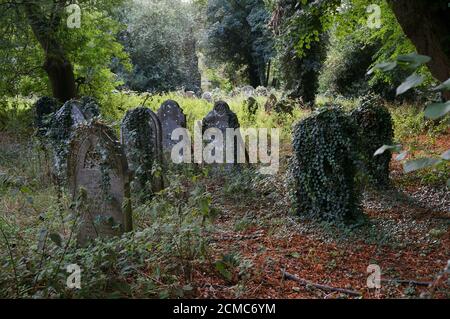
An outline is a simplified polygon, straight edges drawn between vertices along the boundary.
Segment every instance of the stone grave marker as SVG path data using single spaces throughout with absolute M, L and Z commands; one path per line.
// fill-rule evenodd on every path
M 129 186 L 130 180 L 127 162 L 124 152 L 114 133 L 113 129 L 101 123 L 95 122 L 90 124 L 78 126 L 75 130 L 70 142 L 67 163 L 67 171 L 69 190 L 73 200 L 79 204 L 75 212 L 79 222 L 77 237 L 79 246 L 85 246 L 89 241 L 98 237 L 105 237 L 119 235 L 132 229 L 132 221 L 130 201 L 130 191 Z
M 164 184 L 162 168 L 163 164 L 162 137 L 162 133 L 161 124 L 156 114 L 148 108 L 139 107 L 127 112 L 121 124 L 121 142 L 124 148 L 130 170 L 133 176 L 132 187 L 132 191 L 142 192 L 147 198 L 151 197 L 154 193 L 158 192 L 164 188 Z M 154 169 L 158 167 L 162 169 L 157 172 Z
M 227 149 L 226 132 L 227 128 L 238 129 L 240 126 L 237 116 L 230 108 L 226 102 L 222 101 L 216 102 L 212 111 L 207 114 L 202 123 L 202 130 L 204 134 L 208 129 L 215 128 L 221 131 L 223 136 L 223 146 L 222 144 L 223 152 L 223 163 L 226 163 L 226 147 Z M 239 134 L 234 137 L 234 152 L 233 159 L 234 163 L 226 166 L 227 168 L 231 168 L 234 165 L 238 163 L 238 153 L 239 139 L 242 139 Z M 216 139 L 215 137 L 206 142 L 210 142 Z M 245 151 L 245 155 L 247 159 L 247 154 Z
M 170 156 L 173 146 L 179 142 L 177 141 L 172 141 L 171 137 L 174 130 L 180 128 L 186 128 L 187 124 L 186 117 L 181 108 L 177 102 L 172 100 L 166 100 L 161 106 L 157 112 L 157 115 L 161 123 L 162 133 L 162 141 L 163 151 Z

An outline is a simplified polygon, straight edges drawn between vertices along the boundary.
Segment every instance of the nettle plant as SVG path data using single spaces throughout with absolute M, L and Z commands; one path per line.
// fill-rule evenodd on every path
M 358 131 L 361 155 L 363 156 L 368 177 L 374 186 L 380 188 L 385 187 L 389 185 L 389 166 L 392 155 L 391 150 L 388 150 L 373 159 L 373 154 L 383 145 L 389 145 L 393 144 L 394 133 L 391 115 L 385 106 L 380 102 L 380 98 L 372 94 L 368 94 L 362 98 L 360 106 L 351 112 L 351 118 L 355 121 Z
M 417 70 L 423 65 L 431 61 L 430 57 L 413 53 L 398 56 L 395 61 L 386 62 L 375 65 L 368 73 L 372 73 L 376 70 L 387 72 L 393 70 L 398 67 L 404 68 L 413 72 L 396 90 L 397 96 L 403 94 L 409 90 L 423 84 L 425 77 L 419 74 Z M 402 150 L 402 145 L 391 145 L 385 144 L 374 153 L 374 156 L 379 156 L 383 154 L 387 151 L 395 151 L 400 153 L 396 158 L 397 161 L 404 161 L 403 168 L 405 173 L 427 168 L 434 167 L 445 161 L 447 165 L 450 160 L 450 149 L 443 153 L 439 158 L 433 157 L 424 157 L 405 161 L 408 154 L 408 150 Z M 450 111 L 450 101 L 444 102 L 434 102 L 429 104 L 425 107 L 424 116 L 431 120 L 438 120 L 444 118 Z M 450 78 L 444 82 L 430 89 L 431 91 L 438 92 L 450 91 Z M 450 187 L 450 179 L 447 179 L 447 186 Z
M 353 143 L 356 129 L 351 118 L 338 108 L 328 106 L 300 122 L 294 127 L 293 144 L 295 154 L 291 168 L 293 199 L 294 207 L 299 215 L 330 221 L 345 222 L 355 222 L 363 215 L 360 206 L 360 190 L 357 186 L 356 180 L 361 162 L 357 143 Z

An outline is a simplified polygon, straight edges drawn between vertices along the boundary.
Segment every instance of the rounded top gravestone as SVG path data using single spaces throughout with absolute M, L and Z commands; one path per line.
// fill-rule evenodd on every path
M 136 191 L 145 193 L 145 197 L 150 197 L 155 193 L 163 189 L 164 187 L 162 172 L 154 173 L 163 165 L 162 150 L 162 133 L 161 124 L 155 113 L 149 109 L 144 107 L 139 107 L 127 112 L 121 124 L 121 142 L 124 148 L 133 177 L 132 189 Z
M 117 235 L 132 230 L 132 221 L 130 201 L 130 191 L 129 187 L 130 179 L 127 161 L 123 150 L 115 135 L 113 129 L 101 123 L 94 122 L 86 125 L 81 125 L 76 128 L 71 138 L 67 160 L 67 172 L 69 189 L 73 200 L 78 203 L 76 213 L 79 223 L 77 238 L 79 245 L 84 246 L 92 239 Z
M 178 142 L 171 140 L 172 133 L 175 129 L 180 128 L 186 128 L 187 126 L 186 117 L 183 111 L 177 102 L 173 100 L 166 100 L 161 106 L 157 112 L 157 115 L 161 123 L 162 133 L 162 144 L 164 152 L 170 153 L 173 146 Z

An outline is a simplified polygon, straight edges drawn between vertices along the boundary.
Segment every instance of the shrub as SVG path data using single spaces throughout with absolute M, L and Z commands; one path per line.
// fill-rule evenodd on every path
M 357 125 L 360 144 L 360 149 L 365 162 L 366 167 L 369 177 L 376 187 L 386 187 L 389 183 L 389 165 L 392 155 L 391 151 L 386 151 L 382 154 L 373 157 L 375 152 L 384 145 L 392 145 L 394 134 L 392 120 L 390 113 L 380 102 L 380 98 L 370 94 L 363 98 L 359 107 L 351 112 L 351 116 Z
M 293 187 L 294 206 L 298 214 L 324 220 L 341 222 L 354 221 L 361 215 L 360 204 L 360 194 L 356 186 L 355 179 L 359 162 L 357 150 L 353 138 L 356 130 L 350 118 L 341 110 L 335 107 L 325 107 L 325 108 L 300 122 L 295 126 L 293 136 L 294 162 L 291 168 Z

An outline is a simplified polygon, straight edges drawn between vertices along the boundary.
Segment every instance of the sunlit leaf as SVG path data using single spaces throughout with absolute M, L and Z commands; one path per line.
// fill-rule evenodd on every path
M 409 161 L 404 164 L 404 172 L 407 173 L 426 168 L 434 166 L 443 161 L 439 159 L 429 158 L 421 158 L 423 159 L 418 159 Z
M 406 92 L 412 88 L 419 86 L 424 81 L 424 77 L 418 74 L 414 73 L 405 80 L 397 89 L 396 94 L 399 95 L 400 95 Z
M 392 150 L 396 152 L 400 151 L 401 149 L 401 145 L 383 145 L 383 146 L 376 150 L 376 153 L 375 151 L 374 156 L 377 156 L 382 154 L 388 150 Z
M 425 110 L 425 117 L 434 120 L 438 119 L 444 116 L 449 112 L 450 112 L 450 101 L 448 101 L 444 103 L 433 103 L 427 106 Z
M 368 75 L 372 74 L 377 69 L 383 72 L 391 71 L 392 70 L 397 66 L 397 62 L 393 61 L 395 62 L 385 62 L 377 64 L 367 72 Z
M 408 64 L 409 67 L 414 69 L 424 64 L 428 63 L 432 59 L 428 56 L 422 55 L 415 53 L 409 53 L 411 54 L 401 55 L 397 57 L 397 61 L 399 62 Z
M 447 80 L 438 86 L 432 89 L 434 91 L 439 91 L 450 90 L 450 79 Z
M 405 151 L 397 155 L 395 159 L 397 160 L 395 161 L 400 161 L 404 160 L 407 156 L 408 155 L 408 151 Z

